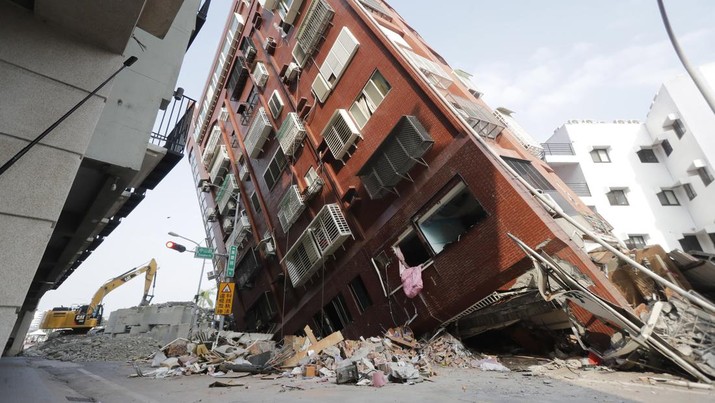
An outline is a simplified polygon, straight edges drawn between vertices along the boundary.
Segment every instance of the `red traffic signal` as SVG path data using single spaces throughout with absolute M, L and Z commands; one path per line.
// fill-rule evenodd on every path
M 167 248 L 175 250 L 179 252 L 183 252 L 186 251 L 186 247 L 183 245 L 176 243 L 172 241 L 169 241 L 165 243 Z

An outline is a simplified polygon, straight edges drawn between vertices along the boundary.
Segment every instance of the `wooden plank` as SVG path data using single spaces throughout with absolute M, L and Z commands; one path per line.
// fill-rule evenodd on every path
M 304 329 L 304 331 L 306 334 L 311 344 L 317 344 L 318 342 L 311 328 L 307 325 L 306 325 Z
M 285 361 L 281 366 L 288 367 L 292 367 L 297 366 L 300 361 L 308 355 L 308 351 L 312 350 L 316 354 L 320 353 L 324 349 L 334 345 L 344 340 L 342 333 L 338 331 L 311 345 L 307 350 L 298 352 L 297 354 L 290 358 Z

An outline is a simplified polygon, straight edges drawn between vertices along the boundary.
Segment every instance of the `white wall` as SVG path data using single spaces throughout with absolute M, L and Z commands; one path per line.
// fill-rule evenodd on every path
M 139 60 L 115 79 L 115 85 L 107 100 L 107 106 L 102 114 L 87 152 L 88 157 L 115 165 L 139 170 L 149 141 L 149 136 L 156 118 L 161 99 L 171 100 L 191 32 L 194 26 L 199 0 L 189 0 L 184 2 L 165 38 L 160 39 L 137 27 L 134 32 L 135 39 L 129 41 L 124 52 L 124 57 L 137 56 Z

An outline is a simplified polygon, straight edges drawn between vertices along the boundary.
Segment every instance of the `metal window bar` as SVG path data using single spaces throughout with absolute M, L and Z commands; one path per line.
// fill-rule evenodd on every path
M 278 217 L 284 232 L 287 232 L 292 225 L 301 215 L 305 208 L 304 202 L 297 185 L 291 185 L 288 189 L 279 204 Z
M 575 155 L 575 152 L 571 143 L 541 143 L 544 150 L 544 155 Z
M 306 134 L 306 130 L 300 121 L 298 114 L 294 112 L 289 112 L 282 124 L 276 135 L 280 145 L 285 155 L 293 156 L 302 142 Z
M 326 0 L 313 0 L 300 27 L 296 36 L 297 39 L 296 48 L 299 54 L 297 55 L 294 49 L 294 56 L 296 56 L 296 60 L 302 67 L 315 50 L 321 38 L 323 33 L 329 24 L 335 12 Z

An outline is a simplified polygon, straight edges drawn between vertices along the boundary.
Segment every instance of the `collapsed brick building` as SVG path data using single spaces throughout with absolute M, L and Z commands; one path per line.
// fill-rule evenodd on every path
M 519 276 L 534 266 L 508 233 L 579 269 L 590 281 L 596 295 L 626 307 L 623 299 L 581 248 L 586 240 L 533 196 L 534 187 L 549 196 L 565 213 L 588 225 L 600 221 L 539 157 L 539 152 L 504 110 L 491 110 L 465 72 L 452 69 L 388 4 L 377 0 L 265 0 L 235 1 L 197 113 L 187 149 L 211 247 L 223 253 L 234 244 L 239 250 L 233 281 L 238 289 L 233 305 L 237 329 L 292 334 L 309 324 L 319 336 L 340 330 L 348 337 L 368 336 L 407 322 L 417 333 L 440 327 L 490 303 L 489 298 L 511 288 Z M 401 288 L 399 252 L 404 256 L 404 267 L 418 267 L 424 288 L 412 299 Z M 227 258 L 215 257 L 216 274 L 227 275 Z

